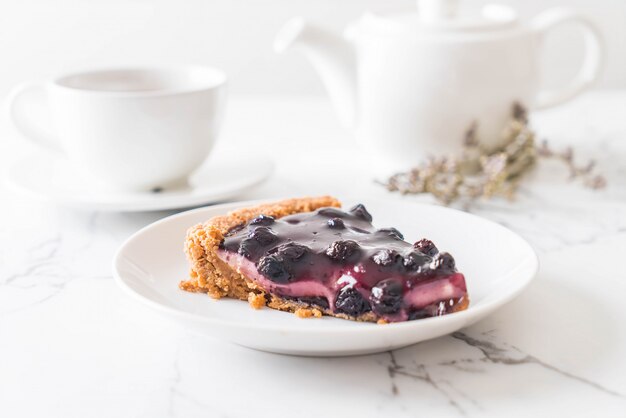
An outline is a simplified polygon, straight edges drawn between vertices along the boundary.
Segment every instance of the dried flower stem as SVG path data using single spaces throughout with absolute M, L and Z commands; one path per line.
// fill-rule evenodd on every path
M 488 199 L 498 196 L 513 199 L 519 183 L 535 164 L 538 158 L 550 158 L 559 160 L 565 163 L 569 170 L 571 179 L 582 178 L 584 186 L 595 189 L 606 187 L 606 179 L 602 176 L 594 173 L 595 163 L 591 161 L 584 165 L 576 165 L 574 161 L 574 152 L 570 147 L 560 152 L 552 151 L 545 140 L 540 146 L 535 146 L 535 133 L 529 128 L 527 113 L 524 107 L 515 102 L 512 111 L 512 119 L 503 135 L 502 146 L 489 150 L 482 146 L 477 137 L 478 124 L 474 123 L 469 127 L 463 140 L 463 151 L 458 158 L 431 158 L 423 164 L 408 171 L 393 175 L 383 185 L 390 191 L 395 191 L 405 194 L 416 194 L 427 193 L 432 195 L 443 204 L 448 205 L 454 202 L 463 201 L 468 205 L 479 198 Z

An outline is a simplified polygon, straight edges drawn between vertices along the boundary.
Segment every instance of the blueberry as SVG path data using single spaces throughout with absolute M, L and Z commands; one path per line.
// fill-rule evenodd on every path
M 249 238 L 241 241 L 238 249 L 238 253 L 246 258 L 250 259 L 254 257 L 260 250 L 260 246 L 258 242 L 253 239 Z
M 275 233 L 271 231 L 268 227 L 262 226 L 251 230 L 249 234 L 249 237 L 257 241 L 261 246 L 265 246 L 270 244 L 276 241 L 278 237 L 277 237 Z
M 422 266 L 431 261 L 430 257 L 428 257 L 422 253 L 414 252 L 409 252 L 403 259 L 403 264 L 407 271 L 412 272 L 421 270 Z
M 422 239 L 414 243 L 413 247 L 422 253 L 427 255 L 431 257 L 433 257 L 439 252 L 437 248 L 432 241 L 431 241 L 427 239 Z
M 396 263 L 402 263 L 402 257 L 397 251 L 390 249 L 383 249 L 378 251 L 372 256 L 372 260 L 378 265 L 383 267 L 387 267 L 392 265 Z
M 333 218 L 343 218 L 345 215 L 345 213 L 339 209 L 331 207 L 329 207 L 325 208 L 319 209 L 317 213 L 320 215 Z
M 332 218 L 327 221 L 327 225 L 331 228 L 336 229 L 343 229 L 345 228 L 345 224 L 343 220 L 340 218 L 334 217 L 336 218 Z
M 393 238 L 400 240 L 404 240 L 404 237 L 402 233 L 395 228 L 391 227 L 392 228 L 383 228 L 378 230 L 377 232 L 383 234 L 385 234 Z
M 402 284 L 398 281 L 393 279 L 385 279 L 376 284 L 372 289 L 371 294 L 371 298 L 373 309 L 380 314 L 390 314 L 398 312 L 402 306 L 403 288 Z
M 275 221 L 274 217 L 263 215 L 265 214 L 262 214 L 257 217 L 251 220 L 250 223 L 251 225 L 268 226 L 274 223 Z
M 357 204 L 357 205 L 350 209 L 350 212 L 356 216 L 366 221 L 370 222 L 372 221 L 372 217 L 366 209 L 363 204 Z
M 262 257 L 257 265 L 258 270 L 265 276 L 272 281 L 278 283 L 288 283 L 290 278 L 291 278 L 291 274 L 284 261 L 278 256 L 275 254 Z
M 303 245 L 291 242 L 293 243 L 288 243 L 281 245 L 276 249 L 276 253 L 280 256 L 290 261 L 295 261 L 301 258 L 309 252 L 309 248 Z
M 219 249 L 228 251 L 233 252 L 238 252 L 238 251 L 240 244 L 239 240 L 235 239 L 224 239 L 219 245 Z
M 347 261 L 358 253 L 359 249 L 359 245 L 355 241 L 349 240 L 342 240 L 333 242 L 326 250 L 326 255 L 335 261 L 342 262 Z
M 335 302 L 336 311 L 342 313 L 353 316 L 357 316 L 370 311 L 371 308 L 367 300 L 357 290 L 352 287 L 344 287 L 339 293 Z
M 442 269 L 447 271 L 454 272 L 456 268 L 454 258 L 450 254 L 446 252 L 442 252 L 437 255 L 433 261 L 432 266 L 434 270 Z

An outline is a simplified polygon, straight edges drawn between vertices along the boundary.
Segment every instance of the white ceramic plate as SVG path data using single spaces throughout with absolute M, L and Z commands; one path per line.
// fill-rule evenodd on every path
M 538 267 L 537 257 L 529 245 L 519 236 L 502 226 L 470 214 L 441 207 L 393 200 L 380 202 L 367 201 L 362 201 L 373 216 L 375 226 L 394 226 L 403 232 L 408 241 L 415 241 L 423 237 L 431 238 L 440 249 L 453 253 L 460 270 L 465 274 L 471 302 L 468 310 L 440 317 L 385 325 L 362 323 L 327 317 L 320 319 L 299 319 L 295 315 L 265 308 L 257 311 L 250 308 L 246 302 L 226 299 L 214 300 L 203 294 L 188 293 L 177 289 L 178 282 L 187 276 L 189 267 L 182 250 L 186 229 L 193 225 L 236 208 L 247 206 L 259 202 L 247 202 L 202 208 L 171 216 L 148 226 L 133 235 L 122 246 L 114 258 L 114 273 L 119 284 L 126 292 L 165 316 L 194 331 L 255 349 L 286 354 L 328 356 L 373 353 L 402 347 L 450 333 L 480 320 L 511 300 L 525 288 L 536 274 Z M 343 202 L 347 207 L 357 202 Z
M 6 184 L 14 190 L 33 198 L 51 202 L 58 205 L 86 210 L 113 211 L 127 212 L 134 211 L 151 211 L 193 207 L 223 201 L 241 194 L 266 180 L 273 170 L 273 162 L 267 158 L 258 156 L 251 157 L 243 156 L 233 152 L 224 152 L 211 155 L 206 163 L 193 173 L 189 180 L 189 186 L 172 189 L 166 189 L 159 192 L 141 192 L 127 193 L 104 191 L 96 188 L 73 169 L 66 158 L 39 151 L 16 163 L 7 171 Z

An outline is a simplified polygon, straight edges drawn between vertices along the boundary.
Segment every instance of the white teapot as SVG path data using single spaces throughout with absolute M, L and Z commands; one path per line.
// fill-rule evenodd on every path
M 520 22 L 514 10 L 504 5 L 488 5 L 476 14 L 460 14 L 457 0 L 418 0 L 419 13 L 408 12 L 380 14 L 366 13 L 340 36 L 296 18 L 288 22 L 277 35 L 274 47 L 279 52 L 292 49 L 301 51 L 314 65 L 326 87 L 341 122 L 352 131 L 364 148 L 397 168 L 415 165 L 428 155 L 442 155 L 458 152 L 468 129 L 477 122 L 477 136 L 488 146 L 496 147 L 510 116 L 513 103 L 518 102 L 530 110 L 545 108 L 570 100 L 592 84 L 598 77 L 603 59 L 602 40 L 595 26 L 583 16 L 564 8 L 546 10 L 527 23 Z M 570 22 L 578 25 L 584 36 L 585 57 L 577 75 L 565 89 L 557 91 L 540 91 L 540 54 L 544 37 L 555 26 Z

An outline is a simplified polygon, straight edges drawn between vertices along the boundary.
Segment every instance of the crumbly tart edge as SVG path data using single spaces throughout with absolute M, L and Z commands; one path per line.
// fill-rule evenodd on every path
M 184 250 L 191 265 L 190 278 L 179 283 L 180 289 L 191 292 L 203 292 L 216 299 L 227 297 L 248 301 L 252 308 L 259 309 L 265 306 L 278 310 L 291 312 L 302 318 L 326 315 L 357 321 L 385 323 L 384 319 L 380 321 L 373 312 L 368 312 L 357 317 L 335 312 L 318 306 L 294 300 L 286 299 L 268 292 L 255 282 L 246 277 L 218 257 L 217 250 L 225 235 L 232 228 L 247 222 L 261 214 L 278 218 L 297 213 L 311 212 L 323 207 L 341 207 L 341 203 L 336 198 L 329 196 L 290 199 L 236 210 L 225 215 L 212 218 L 205 222 L 194 226 L 187 231 Z M 466 309 L 469 303 L 467 297 L 454 307 L 454 312 Z

